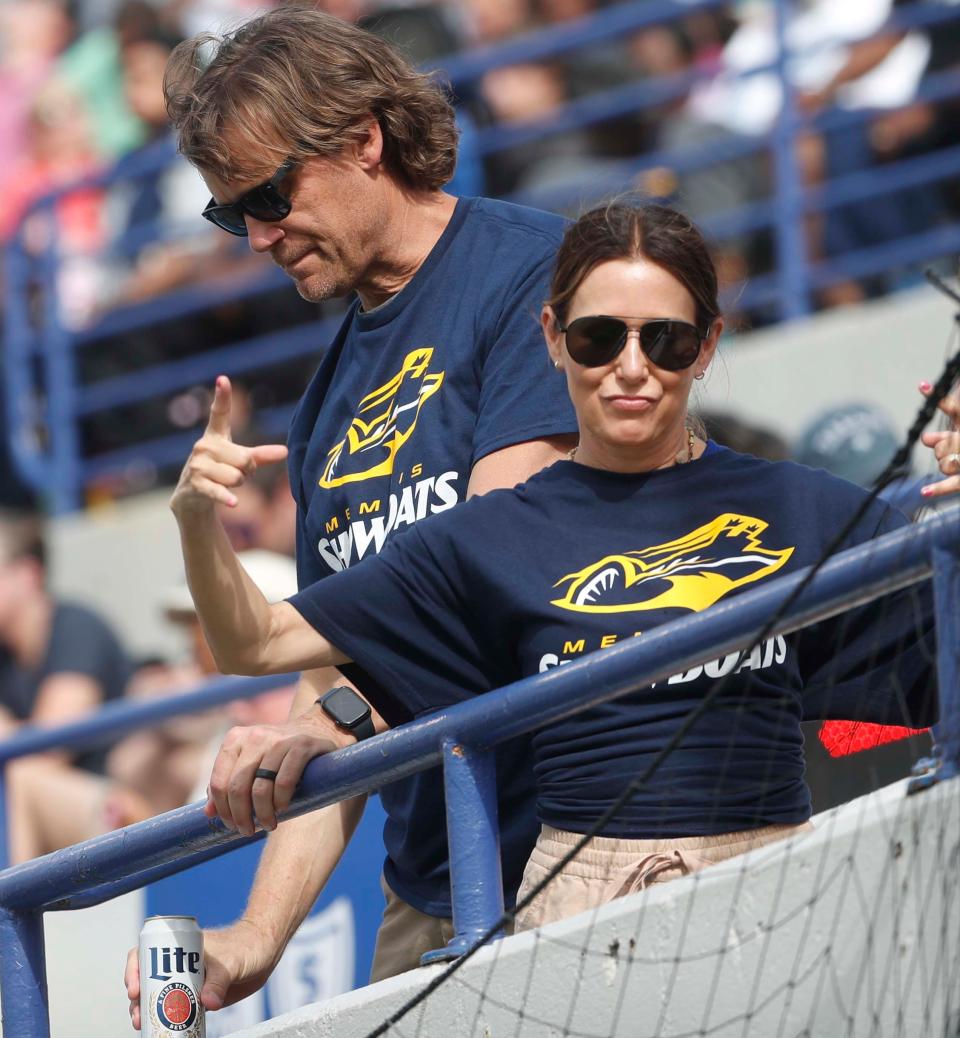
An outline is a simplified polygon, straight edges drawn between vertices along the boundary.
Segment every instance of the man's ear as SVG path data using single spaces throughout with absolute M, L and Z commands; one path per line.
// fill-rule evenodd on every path
M 540 321 L 551 362 L 557 369 L 562 369 L 564 357 L 562 334 L 559 330 L 556 315 L 550 306 L 545 305 L 542 309 Z
M 355 153 L 361 168 L 368 171 L 378 167 L 382 164 L 384 144 L 382 130 L 377 119 L 371 116 L 365 127 L 365 134 L 355 145 Z

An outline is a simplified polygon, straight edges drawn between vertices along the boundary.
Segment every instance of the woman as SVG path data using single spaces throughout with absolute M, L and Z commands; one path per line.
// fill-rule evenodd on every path
M 575 659 L 815 561 L 865 499 L 863 490 L 834 477 L 789 463 L 769 463 L 704 442 L 687 416 L 691 387 L 713 360 L 723 323 L 718 310 L 716 275 L 701 236 L 685 217 L 667 208 L 616 204 L 589 212 L 567 230 L 541 321 L 551 359 L 565 374 L 581 431 L 578 448 L 516 489 L 492 492 L 413 527 L 383 552 L 270 608 L 240 569 L 221 530 L 207 544 L 184 540 L 190 584 L 211 646 L 222 669 L 253 674 L 336 664 L 366 694 L 378 730 Z M 935 707 L 928 646 L 913 636 L 912 597 L 899 596 L 885 610 L 855 611 L 805 637 L 772 638 L 743 657 L 734 654 L 543 728 L 534 739 L 542 832 L 523 881 L 527 890 L 662 748 L 719 675 L 735 672 L 722 696 L 585 854 L 518 919 L 518 927 L 538 925 L 807 827 L 811 803 L 803 780 L 802 716 L 849 717 L 885 723 L 929 724 Z M 214 768 L 208 812 L 246 832 L 276 824 L 307 759 L 332 747 L 300 725 L 294 737 L 263 728 L 229 736 Z M 171 503 L 178 518 L 214 499 L 228 503 L 245 472 L 214 458 L 200 473 L 186 471 Z M 849 547 L 907 522 L 887 505 L 874 501 L 843 546 Z M 218 422 L 228 421 L 228 386 L 221 379 L 212 411 Z

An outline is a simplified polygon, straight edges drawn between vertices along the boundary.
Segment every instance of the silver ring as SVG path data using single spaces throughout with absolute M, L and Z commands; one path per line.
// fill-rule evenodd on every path
M 960 453 L 956 452 L 947 455 L 946 460 L 952 463 L 960 470 Z

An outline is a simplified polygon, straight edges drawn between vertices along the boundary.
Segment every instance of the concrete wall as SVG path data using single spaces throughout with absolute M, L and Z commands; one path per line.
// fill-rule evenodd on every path
M 898 1034 L 915 1038 L 956 1033 L 960 1000 L 960 909 L 958 861 L 960 854 L 960 779 L 908 798 L 903 781 L 815 818 L 815 832 L 765 848 L 533 932 L 517 935 L 481 952 L 388 1033 L 395 1038 L 559 1038 L 570 1034 L 633 1038 L 709 1034 L 713 1038 Z M 236 1033 L 232 1038 L 364 1038 L 445 968 L 437 966 L 415 971 Z
M 701 399 L 704 407 L 731 411 L 743 420 L 767 426 L 792 440 L 819 411 L 846 402 L 871 402 L 885 409 L 901 433 L 905 433 L 923 400 L 916 387 L 921 379 L 936 381 L 947 357 L 948 340 L 957 341 L 953 332 L 953 304 L 931 287 L 921 287 L 856 307 L 843 308 L 797 322 L 730 338 L 721 348 L 720 363 L 714 363 L 702 386 Z
M 183 567 L 176 524 L 168 506 L 169 490 L 163 490 L 56 520 L 50 529 L 51 585 L 61 595 L 92 605 L 114 624 L 131 653 L 142 656 L 155 654 L 178 656 L 186 649 L 182 631 L 164 619 L 159 603 L 165 590 L 183 580 Z

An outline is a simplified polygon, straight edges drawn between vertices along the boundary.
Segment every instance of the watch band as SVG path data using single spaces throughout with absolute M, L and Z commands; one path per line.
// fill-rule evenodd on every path
M 369 706 L 359 695 L 347 686 L 340 686 L 330 690 L 322 696 L 317 698 L 315 702 L 340 729 L 354 735 L 358 742 L 371 737 L 376 734 L 374 725 Z M 331 709 L 326 701 L 335 693 L 346 693 L 352 694 L 354 698 L 363 703 L 368 715 L 351 724 L 344 723 Z
M 372 717 L 366 717 L 353 727 L 345 730 L 349 731 L 356 736 L 358 742 L 362 741 L 375 735 L 375 729 Z

